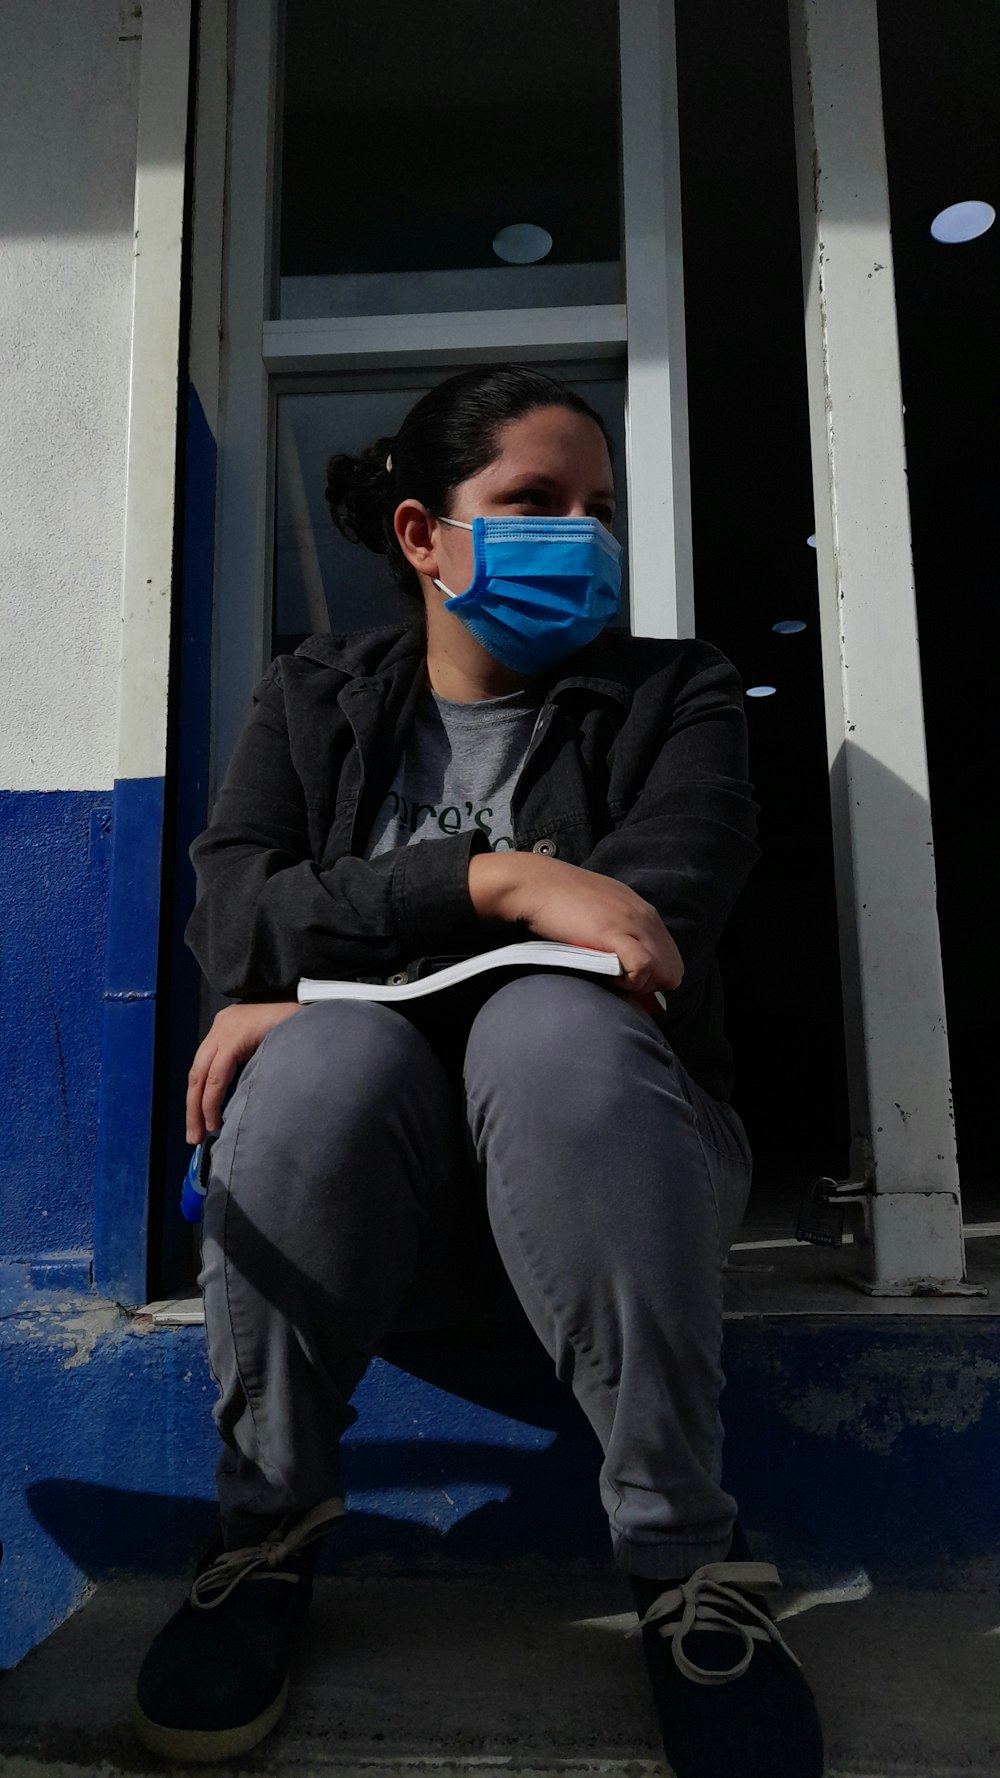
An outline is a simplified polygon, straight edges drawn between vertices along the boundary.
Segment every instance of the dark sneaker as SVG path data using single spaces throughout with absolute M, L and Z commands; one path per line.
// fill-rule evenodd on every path
M 814 1699 L 799 1665 L 755 1589 L 781 1584 L 777 1570 L 769 1564 L 731 1558 L 750 1554 L 737 1527 L 729 1559 L 701 1567 L 685 1581 L 656 1583 L 633 1581 L 647 1666 L 650 1673 L 666 1756 L 673 1778 L 822 1778 L 824 1767 L 822 1734 Z M 649 1604 L 650 1590 L 660 1585 L 665 1589 Z
M 139 1672 L 132 1722 L 141 1743 L 164 1759 L 182 1763 L 214 1762 L 247 1752 L 277 1724 L 287 1698 L 289 1662 L 295 1635 L 309 1605 L 320 1537 L 330 1523 L 344 1514 L 342 1500 L 328 1500 L 297 1520 L 290 1517 L 278 1522 L 258 1546 L 225 1552 L 217 1543 L 199 1566 L 187 1600 L 154 1639 Z

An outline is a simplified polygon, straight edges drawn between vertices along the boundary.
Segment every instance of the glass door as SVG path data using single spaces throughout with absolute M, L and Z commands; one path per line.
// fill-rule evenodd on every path
M 422 390 L 455 370 L 484 362 L 533 361 L 580 389 L 604 417 L 614 442 L 632 627 L 645 635 L 692 634 L 683 321 L 671 4 L 666 0 L 553 0 L 544 7 L 433 0 L 417 9 L 395 1 L 243 0 L 235 10 L 227 217 L 228 251 L 216 604 L 213 782 L 218 782 L 246 715 L 253 686 L 271 655 L 316 630 L 360 627 L 408 615 L 380 560 L 336 535 L 323 502 L 326 458 L 392 431 Z

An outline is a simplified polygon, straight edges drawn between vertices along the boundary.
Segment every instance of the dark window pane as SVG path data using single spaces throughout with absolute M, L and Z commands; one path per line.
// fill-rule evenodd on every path
M 850 1142 L 815 553 L 806 543 L 814 526 L 787 6 L 784 0 L 678 0 L 676 13 L 696 617 L 697 633 L 719 646 L 737 666 L 745 688 L 773 684 L 776 696 L 746 700 L 752 782 L 759 805 L 761 855 L 727 925 L 720 948 L 729 1036 L 737 1059 L 734 1097 L 756 1154 L 752 1220 L 787 1233 L 810 1178 L 822 1172 L 847 1177 Z M 775 633 L 781 621 L 804 622 L 803 631 Z
M 617 9 L 614 0 L 524 0 L 501 7 L 436 0 L 417 6 L 398 0 L 286 0 L 280 176 L 280 316 L 400 313 L 621 301 Z M 539 263 L 505 264 L 492 245 L 500 230 L 526 222 L 546 231 L 553 244 Z
M 384 558 L 344 539 L 333 524 L 324 497 L 327 459 L 338 450 L 354 453 L 379 436 L 392 436 L 428 384 L 414 380 L 398 387 L 284 395 L 278 400 L 273 653 L 292 650 L 306 635 L 330 628 L 352 630 L 413 618 L 420 606 L 397 589 Z M 615 529 L 624 546 L 628 537 L 624 461 L 624 381 L 620 377 L 573 379 L 572 385 L 603 418 L 612 440 L 619 500 Z M 623 563 L 623 612 L 627 614 L 627 561 Z

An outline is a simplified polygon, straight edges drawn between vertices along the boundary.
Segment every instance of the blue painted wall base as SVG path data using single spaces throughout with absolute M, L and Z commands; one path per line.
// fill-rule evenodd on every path
M 994 1318 L 859 1317 L 848 1319 L 765 1318 L 727 1323 L 726 1476 L 759 1554 L 777 1560 L 787 1580 L 809 1585 L 864 1566 L 876 1584 L 943 1584 L 995 1558 L 1000 1530 L 1000 1378 Z M 19 1462 L 6 1468 L 0 1507 L 3 1541 L 0 1667 L 16 1662 L 79 1604 L 88 1581 L 138 1574 L 182 1576 L 214 1526 L 214 1394 L 201 1327 L 141 1333 L 112 1303 L 54 1294 L 6 1307 L 0 1331 L 0 1423 Z M 345 1442 L 343 1471 L 350 1516 L 328 1541 L 324 1561 L 341 1571 L 446 1574 L 525 1562 L 586 1567 L 610 1563 L 607 1529 L 597 1498 L 598 1444 L 531 1334 L 467 1335 L 462 1338 L 400 1336 L 371 1367 L 356 1396 L 360 1419 Z
M 107 932 L 104 972 L 96 1172 L 93 1214 L 94 1281 L 100 1292 L 137 1305 L 147 1299 L 147 1237 L 159 933 L 160 873 L 164 796 L 163 778 L 117 779 L 114 790 Z
M 4 1176 L 0 1204 L 0 1258 L 13 1261 L 90 1249 L 92 1235 L 102 998 L 111 842 L 111 789 L 0 793 L 0 908 L 2 912 L 2 955 L 0 961 L 0 1125 L 4 1133 Z

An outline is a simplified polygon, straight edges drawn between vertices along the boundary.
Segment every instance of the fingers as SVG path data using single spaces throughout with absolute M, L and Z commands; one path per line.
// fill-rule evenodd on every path
M 672 941 L 657 910 L 625 885 L 618 886 L 624 900 L 622 925 L 624 930 L 615 946 L 627 976 L 630 990 L 639 995 L 646 995 L 658 988 L 675 985 L 672 975 L 672 953 L 676 954 Z
M 622 934 L 614 945 L 623 969 L 622 984 L 628 991 L 640 996 L 647 996 L 658 990 L 671 991 L 679 987 L 684 973 L 684 966 L 676 946 L 657 916 L 656 921 L 659 931 Z
M 225 1008 L 217 1014 L 211 1029 L 197 1050 L 189 1075 L 186 1102 L 186 1133 L 188 1142 L 195 1144 L 203 1140 L 207 1131 L 216 1131 L 220 1128 L 223 1101 L 237 1069 L 251 1057 L 273 1027 L 301 1010 L 297 1002 L 255 1004 L 244 1003 Z
M 222 1043 L 213 1027 L 198 1049 L 189 1074 L 186 1101 L 186 1140 L 193 1145 L 203 1141 L 207 1131 L 217 1131 L 221 1124 L 222 1103 L 238 1062 L 238 1052 L 231 1043 Z
M 200 1101 L 196 1103 L 192 1101 L 191 1090 L 189 1085 L 186 1112 L 186 1142 L 193 1147 L 204 1141 L 206 1131 L 200 1105 Z
M 189 1073 L 186 1098 L 186 1140 L 193 1145 L 203 1141 L 206 1131 L 203 1109 L 203 1095 L 206 1077 L 217 1047 L 217 1039 L 211 1031 L 197 1051 Z
M 239 1056 L 230 1048 L 224 1049 L 220 1047 L 216 1051 L 205 1077 L 202 1104 L 205 1126 L 208 1131 L 217 1131 L 221 1125 L 222 1106 L 226 1091 L 236 1071 Z
M 652 960 L 648 946 L 632 935 L 622 935 L 615 945 L 623 973 L 619 983 L 628 992 L 635 995 L 645 995 L 655 984 L 651 982 L 652 971 Z
M 676 944 L 658 912 L 649 903 L 643 903 L 641 919 L 636 927 L 636 937 L 645 947 L 650 968 L 643 991 L 667 990 L 672 991 L 680 987 L 684 973 L 684 964 Z

